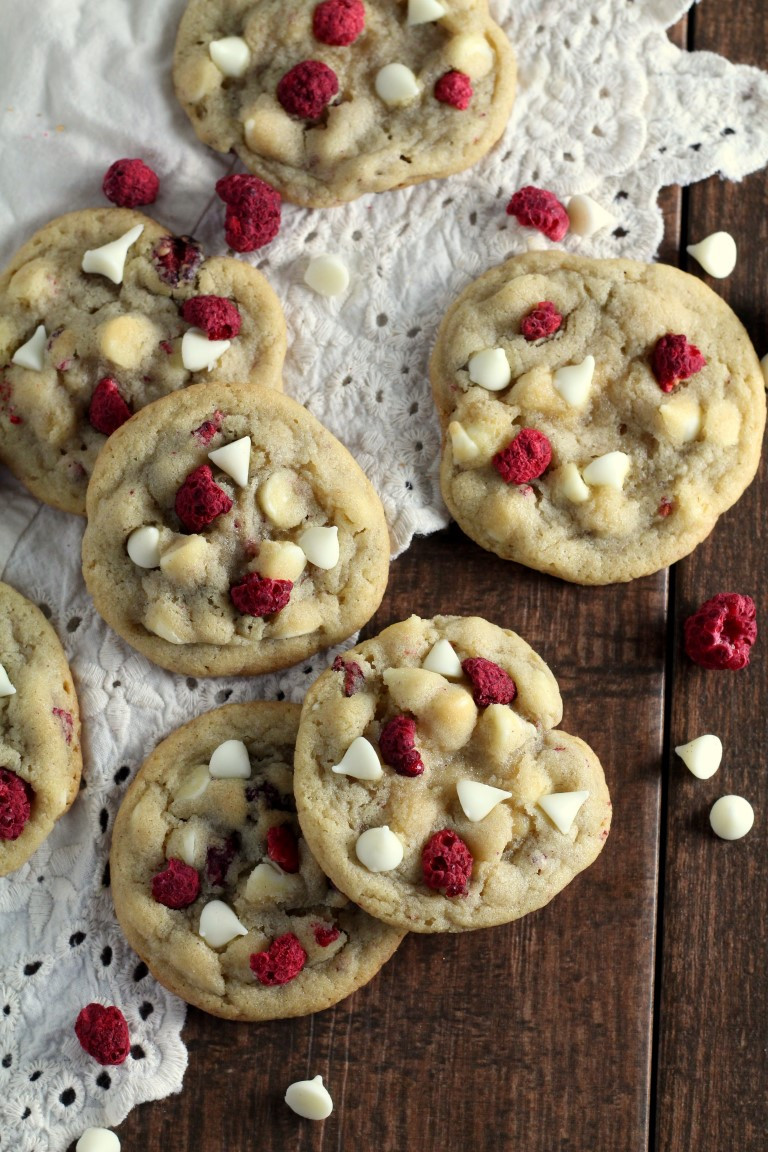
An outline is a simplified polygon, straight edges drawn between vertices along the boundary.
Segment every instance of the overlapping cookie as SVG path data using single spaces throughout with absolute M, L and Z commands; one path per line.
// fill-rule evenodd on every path
M 88 523 L 83 544 L 84 577 L 98 611 L 128 642 L 159 665 L 189 675 L 253 674 L 283 668 L 349 636 L 372 616 L 383 595 L 389 568 L 389 537 L 381 501 L 349 452 L 303 406 L 273 390 L 218 384 L 194 385 L 143 409 L 111 437 L 96 463 L 87 498 Z
M 766 416 L 765 387 L 756 355 L 741 324 L 726 304 L 702 282 L 673 268 L 624 260 L 598 260 L 557 252 L 536 252 L 511 259 L 471 284 L 451 306 L 441 325 L 431 363 L 433 393 L 444 431 L 441 479 L 444 500 L 462 529 L 483 547 L 498 555 L 582 584 L 599 584 L 629 580 L 655 571 L 683 557 L 710 533 L 719 515 L 738 499 L 757 471 Z
M 227 257 L 204 260 L 200 246 L 189 237 L 175 237 L 150 218 L 129 209 L 108 208 L 71 213 L 47 224 L 22 247 L 0 277 L 0 457 L 39 499 L 63 510 L 83 514 L 87 484 L 96 456 L 109 435 L 136 410 L 169 392 L 208 378 L 212 365 L 221 381 L 249 381 L 278 389 L 285 350 L 285 323 L 278 299 L 262 275 L 247 264 Z
M 82 769 L 79 710 L 70 670 L 56 632 L 38 608 L 8 585 L 0 582 L 0 876 L 19 868 L 50 834 L 56 821 L 68 810 L 77 795 Z
M 365 0 L 324 0 L 318 4 L 294 0 L 191 0 L 180 24 L 175 53 L 174 80 L 177 94 L 200 139 L 219 152 L 235 151 L 246 166 L 296 204 L 324 207 L 364 195 L 462 171 L 488 152 L 502 134 L 515 97 L 515 63 L 504 32 L 490 19 L 486 0 Z
M 555 729 L 563 712 L 557 684 L 547 665 L 520 637 L 478 618 L 440 617 L 426 621 L 414 616 L 348 651 L 312 685 L 304 703 L 296 748 L 295 789 L 300 825 L 313 854 L 334 883 L 371 914 L 401 928 L 420 932 L 459 931 L 506 923 L 544 905 L 597 857 L 609 832 L 611 808 L 603 771 L 595 754 L 582 740 Z
M 118 918 L 128 940 L 158 980 L 185 1000 L 217 1016 L 240 1020 L 281 1018 L 315 1012 L 332 1005 L 371 979 L 399 945 L 402 933 L 369 917 L 331 886 L 310 853 L 297 825 L 293 795 L 292 760 L 300 712 L 299 705 L 254 702 L 226 706 L 197 718 L 161 742 L 138 773 L 119 810 L 112 839 L 110 881 Z

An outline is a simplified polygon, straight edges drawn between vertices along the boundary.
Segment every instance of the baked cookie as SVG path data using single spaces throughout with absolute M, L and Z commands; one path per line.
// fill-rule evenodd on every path
M 702 282 L 674 268 L 625 260 L 599 260 L 557 252 L 536 252 L 511 259 L 471 284 L 453 304 L 441 324 L 431 362 L 433 393 L 444 430 L 441 481 L 445 501 L 463 531 L 488 551 L 577 583 L 598 584 L 625 581 L 657 571 L 686 555 L 711 532 L 719 515 L 737 500 L 754 476 L 758 465 L 766 416 L 765 387 L 757 357 L 742 326 L 729 307 Z
M 54 220 L 35 234 L 19 251 L 0 277 L 0 457 L 39 500 L 66 511 L 84 514 L 86 489 L 96 456 L 109 434 L 134 411 L 167 393 L 208 378 L 209 365 L 215 364 L 218 380 L 257 383 L 279 388 L 286 341 L 284 319 L 279 301 L 263 276 L 249 265 L 229 257 L 205 260 L 198 244 L 190 237 L 175 237 L 150 218 L 129 209 L 107 208 L 72 213 Z
M 463 931 L 509 922 L 545 904 L 596 858 L 609 832 L 611 806 L 603 772 L 595 753 L 581 740 L 555 729 L 563 710 L 557 684 L 547 665 L 519 636 L 479 618 L 441 617 L 426 621 L 413 616 L 343 654 L 311 687 L 303 707 L 295 758 L 295 790 L 300 824 L 309 847 L 334 884 L 372 915 L 401 928 L 420 932 Z
M 144 408 L 110 438 L 96 464 L 87 495 L 88 523 L 83 543 L 84 576 L 98 611 L 121 636 L 156 664 L 189 675 L 247 675 L 284 668 L 349 636 L 375 613 L 387 583 L 390 539 L 380 500 L 352 456 L 304 407 L 274 391 L 218 383 L 193 386 Z
M 82 769 L 79 710 L 69 666 L 56 632 L 38 608 L 8 585 L 0 582 L 0 875 L 5 875 L 24 864 L 48 836 L 57 820 L 68 810 L 77 795 Z
M 174 79 L 177 95 L 201 140 L 221 153 L 234 150 L 246 166 L 296 204 L 324 207 L 351 200 L 365 193 L 406 186 L 463 170 L 484 156 L 502 135 L 514 101 L 516 68 L 505 33 L 490 19 L 486 0 L 398 0 L 325 0 L 319 4 L 298 0 L 191 0 L 181 21 L 175 50 Z
M 159 981 L 188 1002 L 216 1016 L 252 1021 L 301 1015 L 321 1010 L 344 998 L 372 978 L 401 942 L 402 933 L 369 917 L 331 886 L 307 848 L 295 816 L 292 762 L 300 711 L 299 705 L 253 702 L 225 706 L 196 718 L 163 741 L 143 765 L 125 797 L 115 822 L 110 859 L 111 887 L 118 919 L 128 940 Z

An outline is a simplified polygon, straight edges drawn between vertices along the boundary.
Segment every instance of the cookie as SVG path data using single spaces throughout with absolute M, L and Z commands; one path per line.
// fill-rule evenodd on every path
M 702 282 L 672 267 L 621 260 L 599 260 L 558 252 L 535 252 L 509 260 L 472 283 L 453 304 L 442 322 L 430 365 L 433 391 L 444 433 L 440 478 L 444 499 L 463 531 L 488 551 L 580 584 L 603 584 L 630 580 L 656 571 L 684 557 L 711 532 L 720 514 L 736 501 L 753 478 L 759 461 L 766 415 L 765 388 L 758 360 L 744 329 L 729 307 Z
M 8 874 L 23 865 L 50 834 L 56 821 L 68 810 L 77 795 L 82 769 L 79 708 L 67 659 L 55 631 L 38 608 L 8 585 L 0 582 L 0 875 Z
M 612 807 L 598 757 L 582 740 L 555 729 L 563 713 L 557 683 L 544 661 L 517 635 L 478 618 L 440 617 L 426 621 L 413 616 L 343 654 L 311 687 L 303 706 L 295 759 L 295 790 L 300 824 L 310 849 L 336 886 L 372 915 L 399 927 L 420 932 L 464 931 L 509 922 L 547 903 L 598 855 L 608 834 Z
M 349 201 L 365 193 L 402 187 L 465 169 L 486 154 L 502 135 L 514 101 L 516 71 L 512 50 L 502 30 L 490 19 L 486 0 L 453 0 L 444 6 L 433 1 L 329 0 L 318 4 L 287 0 L 191 0 L 180 24 L 174 57 L 174 82 L 178 98 L 202 141 L 219 152 L 235 151 L 245 166 L 296 204 L 321 207 Z
M 403 934 L 371 918 L 332 887 L 308 850 L 295 817 L 292 762 L 300 711 L 299 705 L 253 702 L 225 706 L 196 718 L 163 741 L 143 765 L 125 797 L 115 823 L 110 856 L 111 887 L 118 919 L 128 941 L 160 982 L 188 1002 L 216 1016 L 251 1021 L 295 1016 L 322 1010 L 344 998 L 372 978 L 397 947 Z
M 247 264 L 228 257 L 205 260 L 198 244 L 189 237 L 174 237 L 152 219 L 129 209 L 106 208 L 72 213 L 48 223 L 22 247 L 0 277 L 0 457 L 37 498 L 62 510 L 84 514 L 86 489 L 96 456 L 110 433 L 134 411 L 169 392 L 208 378 L 208 364 L 215 364 L 217 379 L 257 383 L 279 388 L 286 343 L 284 318 L 278 299 L 262 275 Z
M 87 495 L 88 523 L 83 543 L 84 576 L 98 612 L 122 637 L 156 664 L 189 675 L 249 675 L 286 667 L 349 636 L 372 616 L 381 599 L 388 577 L 389 537 L 381 503 L 365 475 L 345 448 L 301 405 L 275 391 L 216 383 L 192 386 L 143 409 L 111 437 L 96 464 Z

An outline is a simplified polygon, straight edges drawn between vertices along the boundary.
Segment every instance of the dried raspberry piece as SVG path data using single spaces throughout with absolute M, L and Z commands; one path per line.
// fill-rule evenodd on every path
M 332 925 L 318 923 L 313 926 L 313 932 L 316 943 L 321 947 L 325 948 L 336 941 L 340 935 L 340 931 L 336 926 Z
M 237 336 L 241 327 L 241 315 L 234 303 L 226 298 L 213 295 L 206 295 L 192 298 L 184 302 L 182 313 L 184 320 L 188 323 L 203 330 L 209 340 L 227 340 Z
M 306 60 L 297 64 L 286 73 L 278 83 L 276 93 L 279 102 L 286 112 L 301 119 L 316 120 L 320 117 L 328 104 L 338 92 L 339 88 L 338 78 L 333 70 L 324 63 L 314 60 Z
M 225 218 L 225 235 L 228 245 L 236 251 L 243 252 L 253 251 L 267 244 L 278 234 L 281 221 L 281 197 L 279 192 L 255 176 L 236 174 L 219 180 L 216 184 L 216 192 L 227 206 Z
M 532 186 L 525 186 L 512 196 L 506 210 L 507 214 L 515 216 L 519 224 L 535 228 L 543 233 L 551 240 L 557 242 L 564 237 L 569 227 L 569 219 L 566 209 L 552 192 Z
M 422 875 L 427 886 L 435 890 L 444 890 L 445 896 L 452 897 L 466 893 L 473 866 L 473 860 L 470 850 L 460 837 L 453 830 L 446 828 L 434 834 L 422 849 Z
M 183 526 L 189 531 L 195 533 L 208 525 L 220 515 L 228 512 L 232 506 L 232 500 L 214 481 L 210 466 L 202 465 L 189 474 L 177 492 L 175 500 L 175 511 Z
M 697 347 L 690 344 L 684 334 L 666 334 L 657 341 L 651 359 L 652 371 L 663 392 L 670 392 L 679 381 L 688 379 L 705 367 L 707 362 Z
M 748 666 L 751 647 L 757 636 L 756 611 L 755 603 L 750 596 L 733 593 L 719 593 L 704 603 L 694 614 L 687 618 L 684 624 L 685 650 L 691 660 L 705 669 L 716 670 L 738 670 Z
M 288 604 L 293 583 L 287 580 L 266 578 L 256 573 L 250 573 L 230 588 L 230 598 L 240 614 L 263 617 L 279 612 Z
M 662 518 L 665 518 L 670 515 L 673 509 L 673 504 L 671 500 L 665 497 L 661 500 L 657 509 L 657 515 Z
M 51 713 L 56 717 L 60 724 L 67 745 L 71 746 L 73 737 L 74 727 L 74 722 L 72 714 L 68 711 L 62 708 L 54 707 Z
M 98 383 L 92 396 L 88 414 L 89 423 L 96 431 L 108 436 L 128 420 L 132 414 L 131 410 L 121 394 L 117 383 L 113 377 L 104 377 Z
M 237 832 L 231 834 L 221 846 L 212 845 L 207 849 L 206 858 L 206 874 L 212 887 L 224 887 L 227 872 L 241 846 L 241 838 Z
M 552 301 L 541 301 L 521 320 L 521 332 L 525 339 L 530 342 L 546 338 L 558 331 L 562 324 L 563 318 Z
M 198 441 L 204 446 L 210 443 L 213 438 L 220 430 L 223 417 L 222 413 L 216 409 L 210 420 L 205 421 L 195 429 L 193 429 L 191 434 L 197 437 Z
M 83 1049 L 99 1063 L 103 1065 L 119 1065 L 124 1062 L 130 1050 L 130 1039 L 127 1024 L 123 1013 L 115 1006 L 105 1007 L 97 1003 L 91 1003 L 81 1010 L 75 1022 L 75 1032 Z
M 394 769 L 398 775 L 412 778 L 421 775 L 424 771 L 424 765 L 419 752 L 414 746 L 416 726 L 415 720 L 411 717 L 401 714 L 391 719 L 382 729 L 379 740 L 380 749 L 385 763 Z
M 34 790 L 14 772 L 6 768 L 0 768 L 0 841 L 12 841 L 17 839 L 30 819 L 31 803 L 34 797 Z
M 159 189 L 159 179 L 153 170 L 140 159 L 120 159 L 110 166 L 103 179 L 102 189 L 107 199 L 121 207 L 133 208 L 154 203 Z
M 518 434 L 507 446 L 492 457 L 493 466 L 507 484 L 518 484 L 525 483 L 542 475 L 551 462 L 552 452 L 550 443 L 547 437 L 536 429 L 524 428 Z
M 267 856 L 287 873 L 298 873 L 300 865 L 298 843 L 292 828 L 287 823 L 268 828 L 267 836 Z
M 152 252 L 152 260 L 159 277 L 166 284 L 175 287 L 182 283 L 188 283 L 193 280 L 203 259 L 202 249 L 194 238 L 187 236 L 175 236 L 169 235 L 162 238 L 155 246 Z
M 357 663 L 350 661 L 345 663 L 341 655 L 337 655 L 331 668 L 335 671 L 344 671 L 344 683 L 343 690 L 345 697 L 349 698 L 362 688 L 365 680 L 364 674 L 361 667 Z
M 295 978 L 302 971 L 307 958 L 307 954 L 296 936 L 289 932 L 275 939 L 268 950 L 250 955 L 249 964 L 259 982 L 267 986 L 283 985 Z
M 484 658 L 479 657 L 465 659 L 462 663 L 462 669 L 472 683 L 474 703 L 479 707 L 486 707 L 493 703 L 508 704 L 513 701 L 517 693 L 516 683 L 500 666 Z
M 155 901 L 171 909 L 181 909 L 189 906 L 197 899 L 200 889 L 200 879 L 197 870 L 178 858 L 170 858 L 167 863 L 167 868 L 152 878 L 152 894 Z
M 361 0 L 325 0 L 316 6 L 313 15 L 313 32 L 316 39 L 323 43 L 334 46 L 349 46 L 363 33 L 365 25 L 365 10 Z
M 470 103 L 473 93 L 470 77 L 459 71 L 453 70 L 446 73 L 437 80 L 434 89 L 435 98 L 440 102 L 450 105 L 459 110 L 466 110 Z

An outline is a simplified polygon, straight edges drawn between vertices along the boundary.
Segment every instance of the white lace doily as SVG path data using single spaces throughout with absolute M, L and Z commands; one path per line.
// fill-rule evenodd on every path
M 465 174 L 323 212 L 285 207 L 282 233 L 268 248 L 247 258 L 263 268 L 283 301 L 290 330 L 285 390 L 302 401 L 349 447 L 373 480 L 386 507 L 396 551 L 448 522 L 437 487 L 439 438 L 429 393 L 427 362 L 436 327 L 449 300 L 480 272 L 525 247 L 525 235 L 504 212 L 509 195 L 525 182 L 551 188 L 562 196 L 586 191 L 617 216 L 617 225 L 586 242 L 566 237 L 565 246 L 595 255 L 652 258 L 663 234 L 657 192 L 668 183 L 687 184 L 716 172 L 737 180 L 768 160 L 768 75 L 707 53 L 682 54 L 664 34 L 689 6 L 680 0 L 498 0 L 490 6 L 516 46 L 520 73 L 518 100 L 505 137 L 490 157 Z M 155 983 L 123 942 L 115 921 L 105 872 L 112 821 L 127 783 L 156 741 L 191 716 L 225 701 L 279 695 L 299 699 L 327 654 L 283 675 L 247 680 L 200 680 L 173 676 L 154 668 L 115 637 L 95 615 L 80 576 L 81 523 L 37 504 L 4 472 L 0 472 L 0 572 L 17 589 L 46 608 L 67 649 L 82 705 L 86 784 L 71 811 L 28 865 L 0 882 L 0 1152 L 62 1152 L 88 1125 L 116 1125 L 136 1103 L 179 1091 L 187 1058 L 180 1036 L 185 1006 Z M 194 232 L 210 253 L 224 251 L 221 204 L 212 196 L 214 182 L 233 164 L 200 146 L 173 98 L 169 76 L 170 51 L 185 0 L 36 1 L 33 5 L 0 5 L 0 39 L 9 46 L 0 80 L 5 149 L 0 177 L 0 263 L 37 227 L 64 211 L 103 203 L 99 189 L 105 167 L 120 156 L 142 156 L 159 172 L 163 192 L 151 212 L 176 232 Z M 79 1008 L 93 1000 L 120 1005 L 128 1020 L 134 1051 L 121 1068 L 102 1069 L 80 1050 L 72 1029 Z M 322 251 L 341 254 L 353 273 L 350 290 L 343 299 L 322 300 L 302 283 L 307 260 Z

